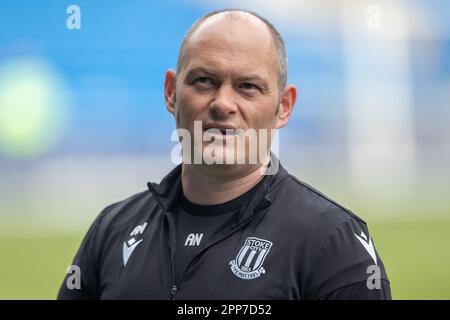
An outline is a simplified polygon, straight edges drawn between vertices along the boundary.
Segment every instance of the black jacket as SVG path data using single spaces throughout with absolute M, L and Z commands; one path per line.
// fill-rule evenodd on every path
M 148 183 L 149 189 L 105 208 L 96 219 L 85 237 L 73 261 L 81 269 L 81 289 L 69 289 L 66 284 L 72 280 L 66 277 L 58 294 L 58 299 L 391 299 L 390 287 L 383 263 L 374 249 L 366 223 L 354 214 L 291 175 L 280 164 L 278 174 L 265 176 L 252 197 L 228 226 L 213 236 L 204 249 L 192 259 L 185 269 L 178 284 L 174 282 L 173 265 L 175 242 L 175 214 L 181 190 L 181 165 L 177 165 L 159 184 Z

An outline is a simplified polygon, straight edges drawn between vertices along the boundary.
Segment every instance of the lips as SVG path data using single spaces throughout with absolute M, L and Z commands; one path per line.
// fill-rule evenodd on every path
M 216 123 L 207 123 L 203 126 L 203 130 L 206 131 L 210 129 L 214 129 L 218 130 L 220 131 L 222 135 L 235 135 L 237 130 L 235 126 L 226 124 Z M 216 133 L 212 132 L 211 131 L 207 133 L 209 133 L 213 135 Z

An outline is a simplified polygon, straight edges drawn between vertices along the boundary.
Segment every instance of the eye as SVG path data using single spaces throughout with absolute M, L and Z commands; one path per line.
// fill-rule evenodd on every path
M 245 82 L 247 83 L 242 83 L 240 86 L 240 88 L 247 90 L 259 90 L 259 87 L 256 85 L 251 83 Z
M 195 79 L 193 83 L 195 84 L 195 83 L 199 84 L 208 85 L 214 85 L 214 83 L 213 79 L 206 77 L 199 77 Z

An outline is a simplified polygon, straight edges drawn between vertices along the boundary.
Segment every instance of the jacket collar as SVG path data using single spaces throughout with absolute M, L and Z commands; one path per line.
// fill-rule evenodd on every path
M 276 172 L 273 174 L 267 174 L 260 182 L 252 199 L 244 206 L 239 219 L 241 221 L 245 220 L 254 213 L 263 209 L 272 204 L 271 193 L 276 186 L 289 175 L 275 155 L 271 152 L 271 161 L 268 169 Z M 165 212 L 171 211 L 178 206 L 180 199 L 180 195 L 182 191 L 181 176 L 182 165 L 179 164 L 161 180 L 160 184 L 149 182 L 147 185 L 150 191 L 155 195 L 157 200 Z

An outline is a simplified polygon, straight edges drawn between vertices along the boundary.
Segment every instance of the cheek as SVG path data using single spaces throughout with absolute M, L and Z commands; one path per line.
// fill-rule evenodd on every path
M 177 111 L 176 110 L 177 116 L 177 123 L 179 127 L 188 128 L 193 125 L 193 121 L 196 120 L 203 109 L 204 102 L 198 96 L 187 91 L 180 91 L 177 97 L 176 107 Z
M 255 104 L 247 108 L 243 108 L 243 115 L 247 120 L 249 127 L 256 128 L 276 128 L 276 122 L 277 118 L 275 113 L 276 107 L 275 102 L 270 101 L 265 103 Z

